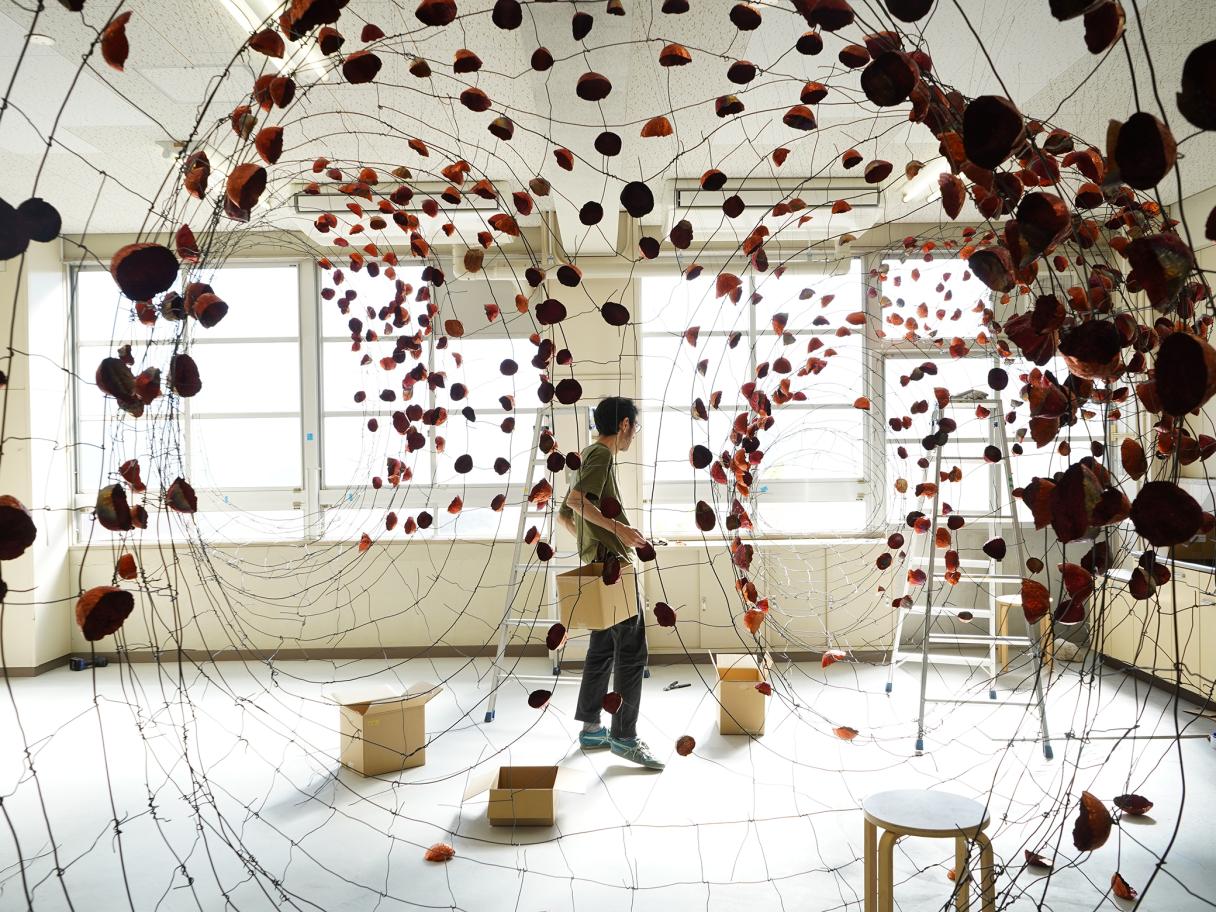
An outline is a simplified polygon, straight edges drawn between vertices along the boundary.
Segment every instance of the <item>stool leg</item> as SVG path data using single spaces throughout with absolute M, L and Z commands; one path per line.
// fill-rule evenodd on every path
M 894 832 L 884 832 L 879 842 L 878 899 L 878 912 L 894 912 L 893 887 L 893 849 L 898 837 Z
M 969 912 L 969 893 L 970 879 L 968 869 L 968 843 L 966 837 L 958 836 L 956 840 L 955 862 L 956 884 L 956 907 L 959 912 Z
M 866 819 L 864 826 L 864 912 L 876 912 L 878 888 L 877 826 Z
M 990 841 L 984 833 L 976 833 L 976 842 L 981 846 L 981 874 L 980 881 L 982 900 L 982 912 L 996 912 L 995 887 L 996 876 L 993 849 Z

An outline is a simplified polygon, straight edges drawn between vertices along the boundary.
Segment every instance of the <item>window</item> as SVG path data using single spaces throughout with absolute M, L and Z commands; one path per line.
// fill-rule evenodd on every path
M 493 497 L 523 482 L 531 454 L 538 408 L 502 404 L 504 395 L 523 403 L 534 403 L 535 370 L 529 364 L 537 351 L 528 338 L 533 325 L 514 308 L 515 285 L 472 276 L 434 288 L 419 298 L 418 290 L 425 287 L 421 269 L 397 268 L 395 277 L 347 271 L 336 286 L 332 274 L 323 275 L 323 285 L 336 293 L 321 301 L 322 355 L 322 486 L 320 502 L 325 511 L 321 535 L 343 540 L 384 529 L 389 511 L 413 515 L 425 509 L 436 519 L 432 528 L 415 533 L 420 537 L 514 537 L 518 515 L 515 505 L 496 512 L 489 508 Z M 436 331 L 394 357 L 401 334 L 412 336 L 432 300 L 438 308 Z M 416 416 L 436 408 L 447 410 L 446 422 L 434 427 Z M 400 460 L 407 469 L 395 487 L 389 482 L 388 459 Z M 393 327 L 393 309 L 399 306 L 410 312 L 409 329 Z M 429 377 L 405 387 L 404 378 L 420 364 Z M 455 459 L 464 454 L 472 456 L 473 468 L 464 474 L 456 472 Z M 520 367 L 516 376 L 504 375 L 500 366 L 510 359 Z M 465 504 L 458 515 L 447 511 L 456 496 Z M 451 320 L 462 324 L 459 337 L 444 329 Z M 494 463 L 500 458 L 509 461 L 510 468 L 501 475 Z M 490 320 L 486 305 L 502 307 L 501 313 Z M 418 435 L 412 450 L 405 430 Z M 513 428 L 504 431 L 504 420 L 513 419 Z
M 868 414 L 853 405 L 868 381 L 865 368 L 866 348 L 862 333 L 850 331 L 847 316 L 865 309 L 861 260 L 847 260 L 833 272 L 790 266 L 780 277 L 770 274 L 744 278 L 738 303 L 715 295 L 715 276 L 690 280 L 668 277 L 642 279 L 642 432 L 646 470 L 645 495 L 651 534 L 670 537 L 695 534 L 688 505 L 700 499 L 730 508 L 729 493 L 689 463 L 690 448 L 700 443 L 716 455 L 733 450 L 729 438 L 735 416 L 746 409 L 741 389 L 761 372 L 760 387 L 771 395 L 786 378 L 801 398 L 775 407 L 773 427 L 757 436 L 764 459 L 755 471 L 748 508 L 758 535 L 786 535 L 863 530 L 867 524 L 869 489 L 865 464 Z M 705 404 L 708 419 L 697 418 L 694 403 Z
M 940 499 L 965 516 L 1008 515 L 1008 488 L 1003 465 L 984 462 L 983 449 L 992 433 L 992 443 L 999 445 L 999 438 L 964 395 L 969 390 L 987 398 L 996 397 L 988 382 L 989 371 L 1000 365 L 1008 374 L 1008 386 L 1000 394 L 1002 414 L 1016 413 L 1015 422 L 1004 422 L 1009 450 L 1007 454 L 1015 488 L 1023 486 L 1036 476 L 1050 476 L 1090 449 L 1091 442 L 1103 440 L 1102 417 L 1086 417 L 1041 449 L 1028 436 L 1020 441 L 1014 429 L 1028 427 L 1028 406 L 1022 402 L 1021 389 L 1034 364 L 1021 358 L 998 359 L 992 347 L 975 344 L 992 297 L 984 286 L 966 275 L 966 264 L 960 260 L 940 259 L 932 261 L 884 262 L 883 313 L 888 336 L 883 359 L 884 380 L 881 407 L 885 429 L 886 515 L 888 523 L 902 523 L 908 512 L 925 509 L 925 501 L 914 494 L 917 484 L 932 480 L 936 452 L 925 450 L 922 441 L 930 432 L 937 403 L 935 387 L 949 391 L 952 398 L 944 413 L 959 425 L 941 454 L 941 472 L 957 470 L 962 479 L 941 483 Z M 961 336 L 970 348 L 965 357 L 956 358 L 928 342 L 932 338 L 952 339 Z M 1041 367 L 1062 381 L 1069 373 L 1060 358 Z M 919 321 L 911 327 L 920 339 L 914 343 L 903 335 L 911 317 Z M 1065 457 L 1057 450 L 1061 439 L 1069 441 L 1075 457 Z M 888 422 L 907 418 L 910 424 L 897 430 Z M 895 484 L 902 479 L 908 490 L 899 494 Z M 917 463 L 922 457 L 930 461 L 927 469 Z
M 249 263 L 191 275 L 191 281 L 207 282 L 230 306 L 225 318 L 208 330 L 193 320 L 175 321 L 159 317 L 150 327 L 136 320 L 134 308 L 120 296 L 107 270 L 83 268 L 73 271 L 76 368 L 75 415 L 76 422 L 75 483 L 78 507 L 92 507 L 100 487 L 116 482 L 115 467 L 130 459 L 139 459 L 144 482 L 159 491 L 180 475 L 188 480 L 200 495 L 199 521 L 215 530 L 230 527 L 239 511 L 246 526 L 261 516 L 279 535 L 284 524 L 301 534 L 299 492 L 303 485 L 303 460 L 300 339 L 300 279 L 298 265 Z M 162 390 L 168 394 L 170 360 L 187 333 L 203 390 L 193 398 L 162 395 L 146 407 L 143 416 L 133 417 L 100 393 L 94 382 L 97 366 L 107 357 L 119 357 L 120 346 L 130 345 L 130 368 L 136 376 L 149 367 L 160 369 Z M 84 535 L 105 533 L 84 514 L 77 530 Z

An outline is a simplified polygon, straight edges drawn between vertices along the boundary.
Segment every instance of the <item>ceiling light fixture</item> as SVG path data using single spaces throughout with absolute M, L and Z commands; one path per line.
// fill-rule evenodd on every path
M 917 174 L 907 181 L 902 193 L 902 202 L 907 203 L 930 199 L 935 192 L 940 192 L 938 180 L 940 176 L 950 172 L 950 167 L 945 157 L 939 156 L 925 164 Z
M 281 0 L 219 0 L 220 4 L 241 28 L 251 33 L 264 27 L 274 27 L 275 15 L 283 6 Z M 303 39 L 295 45 L 288 44 L 288 56 L 282 59 L 267 58 L 281 73 L 293 65 L 312 71 L 319 80 L 326 80 L 329 76 L 327 60 L 318 47 L 312 37 Z M 303 49 L 302 60 L 299 52 L 296 48 Z
M 51 47 L 55 45 L 55 40 L 50 36 L 39 33 L 31 33 L 29 37 L 30 43 L 41 46 L 47 47 Z

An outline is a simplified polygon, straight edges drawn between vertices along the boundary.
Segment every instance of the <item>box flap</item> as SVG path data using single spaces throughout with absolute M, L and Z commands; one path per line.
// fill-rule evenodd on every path
M 443 691 L 441 685 L 422 683 L 412 685 L 407 688 L 397 684 L 386 682 L 362 682 L 328 689 L 322 693 L 328 699 L 361 715 L 365 714 L 375 706 L 381 706 L 384 710 L 401 703 L 412 705 L 423 705 Z
M 484 770 L 470 774 L 461 800 L 465 801 L 497 787 L 502 766 L 495 764 Z M 553 789 L 569 793 L 584 793 L 587 786 L 587 778 L 584 772 L 563 766 L 558 766 Z
M 757 682 L 763 679 L 760 668 L 757 663 L 755 657 L 749 654 L 711 654 L 716 670 L 719 681 L 753 681 Z

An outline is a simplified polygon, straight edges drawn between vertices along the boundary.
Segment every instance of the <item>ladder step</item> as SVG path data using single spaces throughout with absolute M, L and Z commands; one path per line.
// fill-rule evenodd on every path
M 962 567 L 989 568 L 990 562 L 985 559 L 961 559 L 958 564 Z M 928 557 L 913 556 L 908 559 L 909 563 L 918 564 L 927 564 L 929 561 Z M 943 560 L 938 559 L 935 563 L 942 564 Z
M 550 626 L 559 622 L 559 618 L 536 618 L 532 619 L 516 618 L 507 618 L 506 625 L 514 627 L 535 627 Z
M 1039 705 L 1029 700 L 1003 700 L 983 699 L 972 697 L 965 699 L 961 697 L 924 697 L 924 703 L 972 703 L 978 706 L 1035 706 Z
M 985 656 L 979 657 L 929 653 L 928 662 L 932 664 L 938 664 L 972 666 L 985 665 L 989 663 L 989 657 Z M 919 662 L 922 657 L 920 652 L 901 654 L 895 662 L 900 663 L 907 661 Z
M 957 616 L 962 611 L 970 612 L 973 620 L 989 619 L 993 616 L 990 609 L 975 609 L 961 608 L 957 606 L 935 605 L 930 608 L 930 614 L 937 616 L 950 616 L 961 621 Z M 912 608 L 900 609 L 906 617 L 912 616 L 923 617 L 924 611 L 924 606 L 918 606 L 914 604 Z
M 985 635 L 977 634 L 936 634 L 930 633 L 928 642 L 935 643 L 981 646 L 986 645 L 1014 645 L 1029 646 L 1030 644 L 1026 637 L 1018 636 Z

